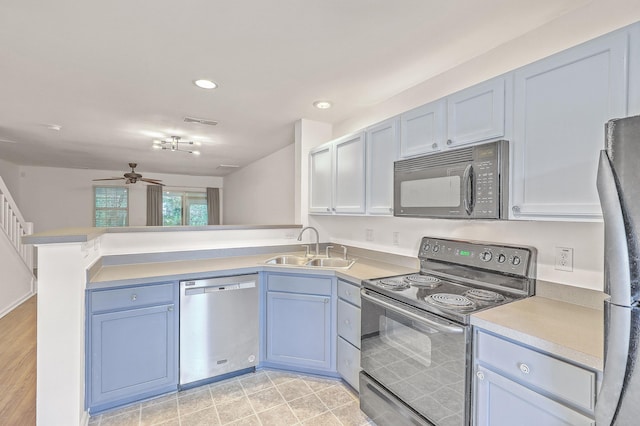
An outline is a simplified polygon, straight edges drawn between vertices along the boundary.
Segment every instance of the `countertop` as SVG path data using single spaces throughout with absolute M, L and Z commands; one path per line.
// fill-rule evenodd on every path
M 414 273 L 418 269 L 405 267 L 366 258 L 358 258 L 353 266 L 349 269 L 308 267 L 280 265 L 270 265 L 263 263 L 268 259 L 279 254 L 270 253 L 257 255 L 167 262 L 140 263 L 124 265 L 101 266 L 88 280 L 88 288 L 96 288 L 170 280 L 190 279 L 265 271 L 308 274 L 335 275 L 340 278 L 359 283 L 361 280 L 403 274 Z M 288 252 L 283 254 L 301 254 Z
M 603 371 L 603 350 L 604 338 L 603 311 L 543 297 L 535 296 L 471 315 L 471 324 L 495 333 L 598 371 Z
M 42 232 L 23 236 L 21 241 L 25 244 L 50 244 L 80 242 L 86 242 L 106 233 L 128 233 L 151 232 L 186 232 L 209 231 L 249 230 L 260 229 L 300 229 L 303 225 L 297 225 L 217 225 L 195 226 L 137 226 L 115 227 L 102 228 L 96 227 L 87 227 L 65 228 Z

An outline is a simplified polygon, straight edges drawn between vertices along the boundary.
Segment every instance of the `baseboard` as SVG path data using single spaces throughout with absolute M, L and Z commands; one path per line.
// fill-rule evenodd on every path
M 90 418 L 90 416 L 88 412 L 86 411 L 84 411 L 80 420 L 80 426 L 87 426 L 89 422 Z
M 33 292 L 29 292 L 29 293 L 16 301 L 0 312 L 0 318 L 1 318 L 8 314 L 24 302 L 37 293 Z

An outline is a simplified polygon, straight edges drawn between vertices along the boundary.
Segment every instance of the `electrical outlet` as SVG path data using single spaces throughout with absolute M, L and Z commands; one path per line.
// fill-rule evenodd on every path
M 573 248 L 561 247 L 555 247 L 555 269 L 558 270 L 573 272 Z
M 393 245 L 398 246 L 399 246 L 399 232 L 393 232 Z
M 366 241 L 373 241 L 374 237 L 373 236 L 373 229 L 366 229 Z

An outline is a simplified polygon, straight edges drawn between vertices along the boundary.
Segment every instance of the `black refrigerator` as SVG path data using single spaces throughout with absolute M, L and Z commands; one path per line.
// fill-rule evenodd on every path
M 605 130 L 605 148 L 600 155 L 597 180 L 597 186 L 603 213 L 605 238 L 604 253 L 604 290 L 609 296 L 605 302 L 604 322 L 605 338 L 605 359 L 602 385 L 596 404 L 596 426 L 618 425 L 623 426 L 640 424 L 640 211 L 640 116 L 608 121 Z

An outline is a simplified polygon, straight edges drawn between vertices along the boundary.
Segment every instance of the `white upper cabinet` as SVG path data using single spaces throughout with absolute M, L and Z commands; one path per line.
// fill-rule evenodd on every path
M 446 125 L 445 114 L 445 100 L 443 99 L 422 106 L 401 114 L 401 156 L 404 158 L 436 151 L 441 150 L 445 140 Z
M 333 144 L 324 144 L 310 152 L 309 161 L 310 198 L 309 203 L 309 213 L 320 213 L 331 214 L 333 203 L 332 197 L 333 179 L 333 172 L 332 168 L 333 158 Z
M 399 135 L 399 118 L 397 117 L 372 126 L 366 130 L 366 171 L 366 210 L 368 214 L 385 215 L 393 215 L 393 185 L 394 161 L 398 159 Z
M 365 213 L 365 133 L 361 132 L 356 134 L 346 136 L 334 142 L 334 169 L 335 173 L 334 186 L 334 206 L 333 208 L 336 213 Z
M 604 148 L 604 124 L 610 119 L 625 116 L 627 111 L 627 88 L 628 31 L 617 31 L 516 70 L 514 76 L 514 135 L 512 143 L 511 218 L 553 220 L 597 220 L 602 217 L 595 183 L 599 150 Z
M 411 110 L 401 115 L 401 145 L 400 156 L 404 158 L 420 155 L 468 144 L 502 138 L 505 134 L 505 116 L 507 87 L 510 87 L 511 80 L 510 76 L 501 76 L 476 85 L 453 94 L 447 97 Z
M 322 145 L 312 150 L 309 157 L 310 177 L 310 197 L 309 212 L 316 214 L 365 214 L 365 131 L 352 134 Z
M 505 91 L 506 77 L 499 77 L 468 88 L 447 97 L 447 145 L 454 146 L 503 137 L 505 133 Z

